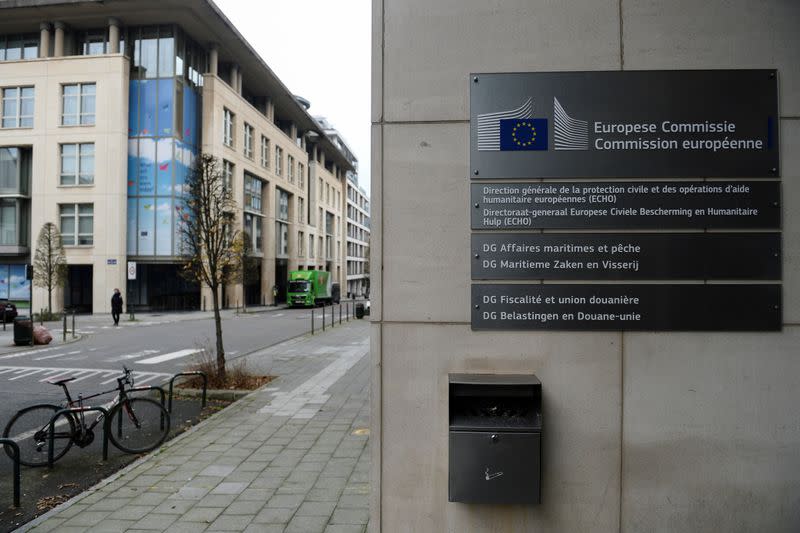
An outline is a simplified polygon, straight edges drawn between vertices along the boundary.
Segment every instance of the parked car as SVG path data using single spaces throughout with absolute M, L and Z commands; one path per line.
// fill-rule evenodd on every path
M 13 321 L 13 319 L 17 317 L 18 313 L 15 305 L 7 300 L 0 300 L 0 321 L 9 322 Z

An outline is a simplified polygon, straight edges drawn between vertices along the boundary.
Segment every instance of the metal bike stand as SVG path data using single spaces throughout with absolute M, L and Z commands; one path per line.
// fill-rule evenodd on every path
M 93 411 L 102 413 L 104 415 L 103 430 L 103 459 L 105 462 L 108 458 L 108 425 L 109 423 L 108 410 L 102 407 L 78 407 L 74 408 L 63 409 L 57 412 L 51 419 L 49 423 L 49 427 L 48 438 L 49 442 L 48 453 L 48 467 L 52 469 L 54 462 L 54 456 L 55 422 L 60 415 L 67 413 L 84 413 Z
M 166 393 L 162 387 L 156 386 L 145 386 L 143 387 L 136 387 L 128 390 L 127 393 L 136 392 L 145 392 L 155 390 L 159 392 L 160 396 L 160 402 L 162 407 L 166 408 Z M 122 430 L 122 419 L 120 416 L 118 423 L 118 436 L 121 436 Z M 160 423 L 160 428 L 164 430 L 164 416 L 162 412 Z
M 20 507 L 20 487 L 21 483 L 20 464 L 20 452 L 18 444 L 13 440 L 4 438 L 0 438 L 0 444 L 11 447 L 12 453 L 12 459 L 14 464 L 13 469 L 13 474 L 14 478 L 13 483 L 13 504 L 16 508 Z
M 184 376 L 201 376 L 203 380 L 202 407 L 206 407 L 208 377 L 203 371 L 194 371 L 192 372 L 184 372 L 173 375 L 169 382 L 168 404 L 167 411 L 172 414 L 173 392 L 174 381 L 179 377 Z

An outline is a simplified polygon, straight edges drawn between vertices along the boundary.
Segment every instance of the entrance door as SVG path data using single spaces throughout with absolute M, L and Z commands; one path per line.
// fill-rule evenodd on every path
M 82 313 L 93 313 L 93 289 L 92 280 L 93 269 L 92 265 L 68 265 L 67 274 L 67 282 L 65 288 L 64 304 L 65 308 L 69 310 L 73 309 L 77 312 Z
M 277 288 L 277 292 L 276 303 L 286 303 L 286 295 L 288 280 L 288 260 L 284 259 L 276 259 L 275 272 L 275 284 Z

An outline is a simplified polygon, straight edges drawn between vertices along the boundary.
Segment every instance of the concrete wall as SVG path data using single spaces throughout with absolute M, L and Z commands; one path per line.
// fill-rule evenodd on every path
M 373 0 L 372 295 L 373 472 L 372 531 L 398 532 L 639 531 L 794 531 L 800 530 L 800 250 L 800 11 L 800 4 L 790 0 L 745 1 L 578 0 L 570 3 L 539 0 Z M 469 72 L 701 68 L 775 68 L 779 69 L 782 192 L 784 199 L 784 327 L 781 333 L 653 333 L 471 332 L 469 325 Z M 542 506 L 474 506 L 447 502 L 447 374 L 454 372 L 534 372 L 543 382 L 545 425 Z

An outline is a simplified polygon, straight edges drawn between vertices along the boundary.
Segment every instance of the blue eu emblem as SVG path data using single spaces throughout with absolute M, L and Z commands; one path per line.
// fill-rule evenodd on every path
M 540 118 L 536 119 L 527 118 L 529 119 L 506 119 L 500 120 L 500 151 L 527 150 L 547 150 L 548 142 L 547 119 Z

